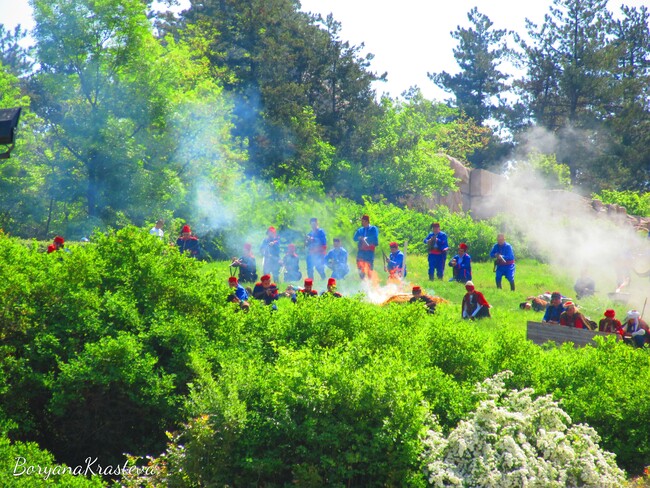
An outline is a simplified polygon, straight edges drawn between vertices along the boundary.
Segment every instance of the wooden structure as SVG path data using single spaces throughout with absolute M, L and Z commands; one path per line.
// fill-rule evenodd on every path
M 527 321 L 527 339 L 532 341 L 536 344 L 541 345 L 549 341 L 553 341 L 557 344 L 561 344 L 565 342 L 572 342 L 575 347 L 581 347 L 588 344 L 595 346 L 597 345 L 593 339 L 597 336 L 605 337 L 612 336 L 616 336 L 617 340 L 620 336 L 617 334 L 581 329 L 553 324 Z

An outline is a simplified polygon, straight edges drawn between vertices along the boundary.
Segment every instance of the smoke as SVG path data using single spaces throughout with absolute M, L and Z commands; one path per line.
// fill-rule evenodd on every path
M 542 254 L 557 272 L 567 275 L 574 280 L 584 273 L 595 280 L 597 294 L 612 293 L 629 278 L 629 285 L 624 285 L 620 291 L 629 294 L 629 306 L 641 308 L 650 291 L 650 284 L 647 278 L 638 277 L 634 270 L 640 272 L 650 270 L 650 246 L 647 239 L 639 236 L 624 214 L 595 210 L 591 200 L 574 193 L 558 189 L 558 181 L 539 171 L 530 161 L 540 157 L 539 151 L 548 154 L 560 148 L 560 143 L 553 134 L 540 128 L 534 128 L 527 133 L 522 145 L 508 165 L 510 169 L 507 178 L 495 178 L 491 197 L 483 199 L 483 208 L 478 211 L 493 213 L 499 212 L 505 215 L 508 227 L 522 233 L 535 250 Z M 565 295 L 574 297 L 574 290 L 560 290 Z M 628 296 L 618 295 L 622 302 Z

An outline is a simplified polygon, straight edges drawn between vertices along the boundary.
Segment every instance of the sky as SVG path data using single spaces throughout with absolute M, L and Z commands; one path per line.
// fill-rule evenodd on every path
M 416 84 L 428 99 L 443 100 L 450 97 L 427 78 L 427 72 L 446 72 L 453 73 L 459 71 L 452 53 L 457 42 L 449 35 L 459 27 L 469 27 L 467 13 L 475 6 L 492 20 L 495 29 L 510 29 L 521 35 L 525 34 L 525 19 L 541 24 L 553 0 L 522 1 L 518 0 L 452 0 L 448 2 L 437 0 L 300 0 L 304 11 L 318 13 L 324 16 L 330 13 L 342 24 L 341 38 L 355 45 L 365 44 L 364 53 L 372 53 L 375 57 L 371 64 L 371 69 L 378 74 L 387 73 L 388 82 L 377 82 L 374 87 L 378 94 L 387 93 L 394 98 Z M 27 27 L 33 27 L 28 0 L 0 0 L 0 22 L 9 27 L 19 23 Z M 650 0 L 609 1 L 608 9 L 613 12 L 619 12 L 621 3 L 638 7 L 650 4 Z M 187 5 L 189 0 L 181 0 L 182 4 Z

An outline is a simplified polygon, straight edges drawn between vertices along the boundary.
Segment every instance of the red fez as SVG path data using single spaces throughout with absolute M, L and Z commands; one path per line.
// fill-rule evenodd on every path
M 189 225 L 184 225 L 182 228 L 182 233 L 191 233 L 191 229 Z
M 465 243 L 461 243 L 460 245 L 459 243 L 459 248 L 465 250 L 469 249 L 468 248 L 468 247 Z
M 49 244 L 47 248 L 47 252 L 48 254 L 53 252 L 57 251 L 56 246 L 53 244 Z
M 365 215 L 362 215 L 361 219 L 364 220 L 365 220 L 369 221 L 370 219 L 368 215 L 367 214 L 363 214 Z
M 267 229 L 267 232 L 271 232 L 275 233 L 276 231 L 275 227 L 271 226 Z
M 606 317 L 613 318 L 615 317 L 615 310 L 611 309 L 607 309 L 604 313 L 605 318 Z
M 266 274 L 261 276 L 261 281 L 269 281 L 271 280 L 271 276 L 268 274 Z
M 230 278 L 229 276 L 228 283 L 237 283 L 238 281 L 237 277 L 235 276 L 231 276 Z
M 437 222 L 435 222 L 430 226 L 435 227 L 440 227 L 440 224 Z
M 569 301 L 568 301 L 564 303 L 564 308 L 568 308 L 572 306 L 575 306 L 573 302 Z
M 64 242 L 64 238 L 60 236 L 56 236 L 54 239 L 54 243 L 63 244 Z
M 329 278 L 327 284 L 327 286 L 332 286 L 336 285 L 336 279 L 334 278 Z
M 421 292 L 421 287 L 419 286 L 413 286 L 412 291 L 413 293 L 417 292 Z
M 305 286 L 309 285 L 312 285 L 313 283 L 313 279 L 309 278 L 307 278 L 304 280 L 304 284 Z
M 398 246 L 399 245 L 395 242 L 390 242 L 389 245 L 389 247 L 393 248 L 393 247 L 397 248 Z

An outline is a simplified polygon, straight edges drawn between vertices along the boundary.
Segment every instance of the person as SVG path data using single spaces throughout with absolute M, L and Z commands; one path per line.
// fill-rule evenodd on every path
M 457 281 L 463 283 L 465 283 L 472 280 L 471 257 L 467 252 L 468 246 L 464 243 L 459 243 L 458 254 L 453 257 L 448 264 L 453 270 L 453 277 L 448 281 Z
M 294 281 L 298 281 L 302 279 L 302 274 L 299 268 L 299 257 L 296 252 L 295 244 L 291 243 L 287 245 L 287 247 L 285 255 L 283 259 L 280 263 L 284 268 L 284 281 L 287 282 Z
M 548 302 L 542 298 L 534 296 L 528 296 L 526 302 L 520 303 L 520 308 L 524 310 L 528 310 L 532 309 L 533 311 L 538 312 L 545 310 L 548 305 Z
M 336 290 L 336 279 L 332 277 L 328 279 L 327 286 L 327 290 L 322 293 L 321 296 L 332 296 L 337 298 L 341 298 L 343 295 L 337 291 Z
M 574 285 L 574 290 L 576 293 L 576 298 L 578 299 L 591 296 L 595 293 L 595 281 L 590 277 L 587 269 L 585 267 L 581 273 Z
M 546 308 L 545 313 L 541 322 L 546 323 L 559 324 L 560 316 L 564 311 L 561 292 L 554 291 L 551 296 L 550 304 Z
M 436 301 L 430 296 L 422 293 L 422 290 L 420 286 L 412 286 L 412 296 L 409 300 L 409 303 L 423 302 L 427 308 L 427 312 L 431 314 L 435 313 L 436 305 Z
M 164 220 L 162 219 L 158 219 L 153 227 L 150 229 L 149 234 L 154 235 L 160 238 L 164 238 L 164 230 L 163 232 Z
M 448 242 L 447 235 L 440 230 L 440 224 L 437 222 L 433 222 L 431 226 L 432 231 L 425 237 L 423 242 L 428 245 L 428 261 L 429 265 L 428 274 L 430 282 L 434 280 L 434 273 L 439 279 L 443 279 L 444 271 L 444 267 L 446 260 L 446 254 L 448 250 Z
M 617 333 L 623 335 L 622 325 L 620 321 L 615 318 L 616 312 L 612 309 L 608 309 L 604 312 L 604 316 L 599 322 L 598 330 L 601 332 L 613 333 Z
M 271 226 L 267 230 L 267 237 L 262 242 L 260 249 L 260 253 L 263 258 L 263 273 L 272 275 L 277 282 L 280 278 L 280 246 L 275 227 Z
M 306 278 L 304 281 L 304 287 L 300 291 L 303 295 L 304 296 L 317 296 L 318 292 L 314 289 L 313 288 L 313 279 L 311 278 Z
M 230 266 L 239 268 L 239 281 L 243 283 L 255 283 L 258 277 L 256 265 L 256 259 L 252 253 L 252 247 L 250 243 L 245 243 L 243 246 L 243 255 L 239 258 L 233 258 L 232 262 Z
M 57 251 L 62 250 L 66 250 L 67 252 L 67 249 L 65 249 L 65 241 L 63 237 L 58 235 L 53 238 L 53 243 L 48 246 L 47 251 L 48 254 Z
M 559 323 L 560 325 L 565 326 L 584 329 L 590 330 L 592 329 L 591 325 L 589 321 L 582 313 L 577 310 L 577 306 L 572 302 L 569 301 L 564 304 L 564 308 L 565 310 L 561 313 Z
M 197 237 L 192 235 L 190 226 L 186 224 L 183 227 L 181 231 L 181 236 L 178 237 L 176 244 L 181 254 L 188 252 L 190 257 L 194 258 L 198 258 L 200 253 L 200 247 L 199 242 Z
M 238 303 L 241 308 L 246 310 L 250 307 L 248 301 L 249 297 L 248 293 L 242 285 L 238 283 L 237 277 L 233 276 L 228 278 L 228 286 L 235 291 L 226 298 L 228 302 Z
M 386 264 L 389 275 L 389 280 L 399 281 L 406 276 L 406 269 L 404 263 L 404 255 L 402 251 L 400 251 L 397 242 L 391 242 L 389 245 L 390 249 L 390 253 L 388 257 L 386 257 Z
M 347 250 L 341 246 L 341 241 L 338 237 L 333 240 L 334 248 L 329 251 L 325 257 L 326 265 L 332 270 L 331 277 L 337 279 L 343 279 L 349 273 L 348 256 Z
M 358 250 L 356 260 L 360 278 L 363 279 L 374 270 L 374 264 L 375 250 L 379 243 L 378 240 L 379 232 L 376 226 L 370 226 L 370 219 L 368 215 L 363 215 L 361 219 L 362 226 L 358 228 L 353 237 L 353 240 L 358 243 Z
M 317 218 L 310 218 L 311 231 L 307 235 L 305 239 L 305 245 L 307 254 L 307 258 L 306 262 L 307 266 L 307 273 L 308 277 L 313 279 L 314 275 L 314 267 L 323 280 L 326 276 L 324 267 L 326 251 L 327 251 L 327 241 L 325 231 L 319 227 Z
M 490 253 L 490 257 L 495 259 L 496 283 L 497 288 L 501 289 L 502 278 L 505 277 L 510 284 L 511 291 L 515 291 L 515 256 L 512 246 L 506 242 L 504 234 L 498 234 L 497 238 L 497 242 L 493 247 Z
M 625 342 L 629 343 L 637 347 L 643 347 L 647 339 L 648 341 L 648 324 L 640 318 L 640 313 L 636 310 L 631 310 L 627 312 L 625 323 L 622 326 L 623 335 Z
M 277 308 L 274 302 L 279 299 L 279 295 L 277 285 L 271 282 L 271 277 L 269 274 L 261 275 L 260 281 L 255 284 L 253 291 L 253 297 L 264 302 L 267 305 L 272 305 L 275 310 Z
M 482 293 L 476 290 L 472 281 L 468 281 L 464 284 L 467 291 L 462 301 L 462 317 L 465 319 L 471 319 L 490 318 L 490 306 Z

